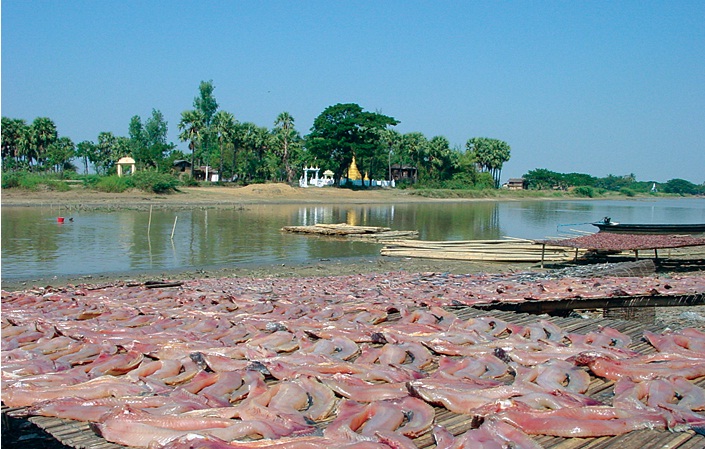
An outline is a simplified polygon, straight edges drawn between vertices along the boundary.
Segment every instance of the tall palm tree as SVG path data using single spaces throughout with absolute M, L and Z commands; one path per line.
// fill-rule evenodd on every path
M 205 129 L 205 118 L 202 112 L 198 110 L 189 110 L 182 112 L 178 128 L 181 132 L 179 135 L 179 139 L 184 142 L 188 141 L 191 152 L 191 176 L 193 177 L 196 147 L 200 144 L 201 137 Z
M 32 130 L 31 136 L 33 145 L 32 151 L 29 158 L 31 163 L 32 158 L 36 159 L 38 163 L 47 158 L 47 148 L 57 140 L 58 135 L 56 126 L 52 120 L 46 117 L 37 117 L 33 122 L 31 126 Z
M 233 114 L 222 110 L 214 115 L 212 123 L 212 130 L 215 135 L 219 145 L 219 159 L 220 163 L 219 170 L 219 175 L 222 180 L 223 172 L 224 147 L 228 142 L 232 141 L 235 133 L 235 119 Z
M 287 112 L 282 112 L 277 117 L 275 121 L 275 134 L 280 145 L 280 155 L 283 162 L 288 183 L 292 183 L 294 176 L 294 171 L 291 165 L 291 146 L 297 135 L 294 126 L 294 118 Z

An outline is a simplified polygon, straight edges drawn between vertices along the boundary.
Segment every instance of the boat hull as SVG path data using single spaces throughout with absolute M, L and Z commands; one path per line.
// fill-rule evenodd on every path
M 600 232 L 620 233 L 631 234 L 698 234 L 705 233 L 705 224 L 637 224 L 615 223 L 608 223 L 598 222 L 592 224 L 599 228 Z

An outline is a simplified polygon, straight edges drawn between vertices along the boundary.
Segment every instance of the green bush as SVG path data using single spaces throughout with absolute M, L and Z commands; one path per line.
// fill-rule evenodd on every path
M 116 175 L 110 175 L 112 176 L 101 177 L 98 181 L 94 186 L 95 189 L 101 191 L 109 193 L 120 193 L 125 191 L 130 188 L 135 187 L 130 177 L 119 177 Z
M 59 180 L 47 179 L 49 180 L 45 180 L 43 184 L 50 190 L 59 191 L 68 191 L 71 189 L 70 185 L 66 182 Z
M 628 197 L 634 197 L 636 194 L 637 193 L 633 190 L 629 188 L 624 187 L 622 188 L 621 188 L 619 192 L 624 195 Z
M 17 188 L 34 191 L 38 190 L 43 186 L 46 190 L 65 191 L 70 190 L 70 186 L 65 182 L 57 178 L 57 174 L 40 174 L 21 171 L 19 172 L 11 172 L 3 173 L 2 178 L 2 188 Z
M 595 198 L 595 189 L 589 186 L 579 186 L 575 188 L 574 188 L 573 192 L 576 196 L 593 198 L 594 196 Z
M 131 176 L 135 187 L 141 190 L 148 191 L 161 194 L 175 191 L 179 184 L 179 180 L 172 175 L 161 173 L 154 171 L 138 171 Z
M 20 182 L 21 172 L 4 172 L 2 175 L 2 185 L 1 185 L 3 189 L 16 188 L 20 187 Z
M 198 181 L 194 178 L 189 176 L 185 176 L 182 181 L 183 185 L 187 187 L 197 187 L 200 185 Z
M 82 178 L 83 186 L 86 188 L 96 188 L 97 185 L 100 181 L 102 177 L 100 175 L 92 174 L 87 174 L 89 175 L 84 175 Z

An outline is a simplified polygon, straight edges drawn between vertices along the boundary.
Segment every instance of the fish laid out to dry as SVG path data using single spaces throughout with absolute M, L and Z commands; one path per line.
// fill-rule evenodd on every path
M 90 422 L 93 429 L 106 440 L 128 446 L 150 448 L 416 448 L 416 442 L 435 440 L 438 448 L 489 447 L 538 449 L 534 435 L 585 438 L 618 435 L 638 429 L 705 432 L 705 391 L 695 383 L 705 376 L 705 331 L 696 329 L 643 333 L 643 343 L 611 327 L 569 331 L 549 319 L 524 320 L 518 325 L 488 314 L 463 320 L 452 310 L 482 302 L 662 294 L 699 294 L 705 291 L 705 276 L 541 280 L 532 282 L 517 276 L 394 273 L 295 279 L 206 279 L 163 288 L 127 287 L 42 289 L 2 294 L 2 345 L 1 362 L 2 401 L 14 416 L 40 415 Z M 615 395 L 601 402 L 587 395 L 596 378 L 615 383 Z M 437 416 L 465 415 L 466 428 L 455 434 L 439 424 Z

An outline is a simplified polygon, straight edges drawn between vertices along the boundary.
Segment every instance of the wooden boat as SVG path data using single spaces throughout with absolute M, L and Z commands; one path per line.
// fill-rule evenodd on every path
M 696 234 L 705 233 L 705 223 L 683 224 L 632 224 L 613 222 L 609 217 L 605 217 L 602 221 L 593 223 L 601 232 L 636 234 Z

